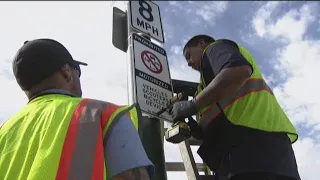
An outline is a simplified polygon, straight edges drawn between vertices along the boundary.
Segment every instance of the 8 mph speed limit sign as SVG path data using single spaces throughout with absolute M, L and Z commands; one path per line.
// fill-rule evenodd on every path
M 163 43 L 164 43 L 164 37 L 161 18 L 159 6 L 153 2 L 149 1 L 145 1 L 140 0 L 136 1 L 130 1 L 130 6 L 131 26 L 135 29 L 143 33 L 148 35 L 153 38 Z

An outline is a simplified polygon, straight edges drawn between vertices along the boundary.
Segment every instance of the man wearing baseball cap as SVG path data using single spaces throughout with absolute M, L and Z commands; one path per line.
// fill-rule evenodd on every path
M 13 71 L 17 81 L 22 90 L 24 90 L 29 98 L 30 98 L 40 92 L 44 89 L 51 88 L 56 88 L 56 86 L 60 86 L 60 89 L 63 89 L 81 98 L 82 94 L 79 78 L 81 74 L 80 64 L 81 65 L 87 66 L 87 63 L 82 62 L 74 60 L 70 53 L 68 51 L 63 45 L 56 41 L 51 39 L 38 39 L 33 41 L 26 41 L 22 47 L 19 50 L 13 62 Z
M 87 66 L 86 63 L 74 60 L 66 48 L 60 43 L 52 39 L 37 39 L 30 41 L 26 41 L 18 51 L 13 61 L 13 72 L 18 84 L 28 97 L 29 101 L 25 107 L 4 123 L 0 130 L 0 179 L 7 180 L 24 178 L 31 179 L 65 179 L 69 178 L 76 179 L 150 179 L 154 171 L 153 164 L 148 158 L 141 142 L 138 132 L 138 120 L 141 115 L 138 105 L 120 106 L 112 103 L 92 99 L 82 98 L 82 92 L 80 82 L 81 70 L 80 66 Z M 135 114 L 131 119 L 127 114 Z

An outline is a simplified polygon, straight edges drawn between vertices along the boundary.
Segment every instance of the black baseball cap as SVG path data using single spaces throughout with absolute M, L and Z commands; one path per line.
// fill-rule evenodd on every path
M 19 49 L 13 61 L 13 72 L 19 86 L 24 90 L 29 90 L 33 86 L 38 84 L 46 78 L 54 73 L 65 64 L 69 64 L 71 67 L 76 68 L 81 75 L 80 65 L 84 65 L 87 66 L 87 63 L 82 62 L 74 60 L 69 52 L 62 44 L 55 40 L 51 39 L 36 39 L 31 41 L 25 41 L 23 46 Z

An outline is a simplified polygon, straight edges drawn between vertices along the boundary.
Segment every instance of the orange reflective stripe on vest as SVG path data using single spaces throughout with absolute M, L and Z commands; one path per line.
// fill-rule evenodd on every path
M 262 78 L 250 78 L 238 91 L 231 96 L 225 98 L 218 102 L 223 110 L 224 110 L 230 105 L 237 100 L 241 98 L 250 93 L 262 91 L 266 91 L 273 95 L 273 92 Z M 202 126 L 207 127 L 221 112 L 219 107 L 215 104 L 210 107 L 206 109 L 203 113 L 201 118 L 200 123 Z
M 56 179 L 104 179 L 104 166 L 105 164 L 103 142 L 103 130 L 114 111 L 118 109 L 118 106 L 104 102 L 92 101 L 88 99 L 83 99 L 77 107 L 70 122 L 62 152 Z

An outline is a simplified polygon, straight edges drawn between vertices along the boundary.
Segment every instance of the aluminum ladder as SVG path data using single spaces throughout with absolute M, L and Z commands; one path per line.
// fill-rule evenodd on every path
M 178 144 L 180 152 L 183 162 L 166 162 L 166 171 L 173 172 L 182 171 L 186 171 L 187 176 L 188 180 L 214 180 L 214 176 L 212 174 L 211 170 L 206 166 L 204 162 L 202 163 L 196 163 L 191 149 L 191 146 L 199 146 L 202 142 L 191 137 L 190 139 L 182 142 Z M 200 175 L 199 172 L 204 172 L 204 175 Z
M 183 162 L 167 162 L 165 163 L 166 169 L 166 171 L 173 172 L 182 171 L 186 171 L 187 176 L 188 180 L 214 180 L 214 176 L 211 171 L 205 164 L 206 163 L 197 163 L 195 162 L 193 154 L 191 150 L 191 146 L 197 146 L 201 145 L 202 142 L 191 137 L 191 138 L 178 144 L 180 152 Z M 194 95 L 197 89 L 197 87 L 198 83 L 190 82 L 181 80 L 173 79 L 172 80 L 172 81 L 174 93 L 178 93 L 181 92 L 184 94 L 184 98 L 187 98 Z M 164 137 L 164 132 L 168 129 L 164 128 L 163 134 L 162 137 Z M 204 172 L 204 175 L 200 175 L 199 172 Z

